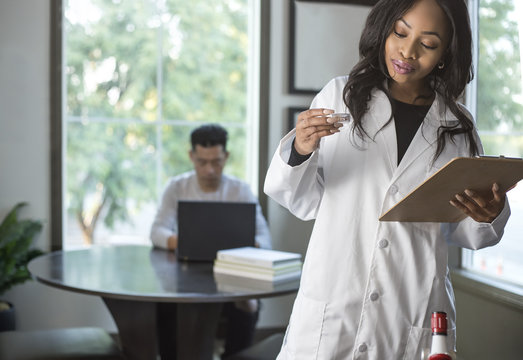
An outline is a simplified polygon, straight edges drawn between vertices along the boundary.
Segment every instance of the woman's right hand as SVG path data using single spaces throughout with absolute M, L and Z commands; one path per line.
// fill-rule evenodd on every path
M 301 155 L 308 155 L 317 149 L 319 142 L 322 137 L 328 136 L 338 132 L 342 124 L 338 122 L 328 122 L 334 119 L 326 116 L 335 112 L 330 109 L 318 108 L 320 109 L 310 109 L 302 112 L 298 115 L 296 127 L 296 136 L 294 146 L 297 152 Z

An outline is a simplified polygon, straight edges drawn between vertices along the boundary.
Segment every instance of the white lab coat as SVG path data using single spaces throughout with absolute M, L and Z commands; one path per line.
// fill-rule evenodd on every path
M 476 222 L 469 217 L 457 224 L 380 222 L 379 216 L 452 158 L 469 155 L 467 142 L 462 135 L 447 143 L 445 150 L 432 165 L 436 142 L 436 130 L 445 119 L 449 125 L 458 120 L 449 111 L 445 112 L 441 98 L 437 97 L 399 165 L 397 159 L 395 125 L 391 123 L 378 132 L 389 118 L 391 111 L 390 103 L 383 92 L 375 90 L 363 123 L 373 141 L 350 140 L 351 130 L 346 130 L 322 139 L 319 147 L 306 162 L 293 168 L 287 164 L 295 131 L 291 131 L 281 142 L 272 160 L 265 182 L 265 193 L 301 219 L 316 219 L 304 263 L 300 288 L 295 301 L 285 339 L 278 359 L 377 359 L 420 359 L 423 348 L 430 347 L 430 316 L 433 311 L 446 311 L 449 318 L 449 347 L 455 347 L 455 318 L 454 297 L 447 265 L 447 242 L 473 249 L 494 245 L 499 242 L 510 213 L 507 201 L 503 211 L 492 224 Z M 311 108 L 328 108 L 338 112 L 348 112 L 341 95 L 348 77 L 332 79 L 314 99 Z

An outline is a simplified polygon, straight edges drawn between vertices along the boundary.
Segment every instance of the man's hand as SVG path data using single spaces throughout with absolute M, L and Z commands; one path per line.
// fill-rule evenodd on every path
M 178 236 L 176 235 L 171 235 L 167 240 L 167 248 L 170 250 L 175 250 L 177 249 L 178 241 Z

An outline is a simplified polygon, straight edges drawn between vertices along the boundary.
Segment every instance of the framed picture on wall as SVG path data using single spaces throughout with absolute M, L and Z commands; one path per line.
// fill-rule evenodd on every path
M 308 110 L 308 107 L 289 107 L 288 110 L 288 122 L 287 131 L 290 131 L 295 128 L 297 121 L 298 114 L 306 110 Z
M 376 0 L 343 0 L 332 1 L 290 0 L 289 43 L 289 92 L 297 94 L 315 94 L 331 79 L 337 76 L 348 74 L 359 58 L 358 47 L 359 39 L 369 12 Z

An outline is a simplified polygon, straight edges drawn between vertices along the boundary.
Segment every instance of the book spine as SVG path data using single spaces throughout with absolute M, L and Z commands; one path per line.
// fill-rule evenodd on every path
M 254 278 L 254 279 L 267 280 L 271 281 L 273 280 L 273 276 L 269 274 L 265 274 L 248 272 L 227 268 L 222 267 L 218 266 L 214 266 L 213 271 L 215 272 L 213 273 L 232 275 Z
M 239 263 L 243 264 L 256 266 L 268 268 L 272 268 L 274 262 L 265 260 L 259 259 L 246 258 L 229 254 L 218 252 L 217 255 L 217 259 L 226 261 Z
M 301 263 L 295 263 L 291 266 L 283 267 L 275 267 L 271 268 L 255 266 L 243 264 L 236 262 L 227 261 L 218 259 L 215 259 L 214 266 L 239 270 L 239 271 L 254 272 L 273 275 L 277 275 L 296 271 L 301 269 Z
M 302 270 L 291 273 L 289 273 L 278 275 L 273 279 L 273 282 L 276 283 L 293 280 L 295 279 L 299 279 L 301 275 L 301 271 Z
M 232 275 L 251 278 L 256 279 L 276 282 L 293 279 L 299 277 L 301 273 L 299 270 L 295 272 L 283 274 L 275 276 L 267 274 L 254 273 L 250 272 L 246 272 L 228 268 L 224 268 L 219 266 L 214 266 L 213 271 L 215 272 L 213 273 Z

